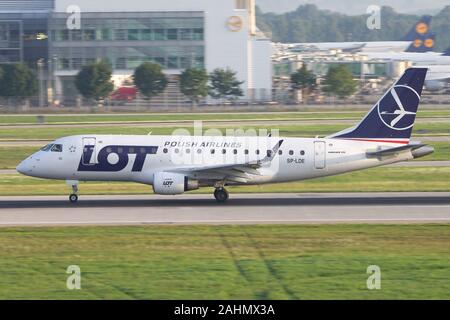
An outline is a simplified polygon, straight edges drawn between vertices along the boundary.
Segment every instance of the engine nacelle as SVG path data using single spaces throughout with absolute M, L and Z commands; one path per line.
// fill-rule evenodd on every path
M 182 174 L 166 172 L 160 172 L 154 174 L 153 189 L 156 194 L 167 195 L 173 195 L 182 194 L 187 191 L 195 190 L 199 189 L 199 185 L 198 181 L 190 179 L 186 176 Z

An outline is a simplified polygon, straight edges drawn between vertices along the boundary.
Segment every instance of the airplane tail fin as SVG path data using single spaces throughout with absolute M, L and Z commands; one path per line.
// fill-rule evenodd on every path
M 427 34 L 426 35 L 417 37 L 405 51 L 406 52 L 412 52 L 421 53 L 425 52 L 432 51 L 434 50 L 435 42 L 436 35 L 433 33 Z
M 429 31 L 431 26 L 432 16 L 426 15 L 425 15 L 421 17 L 421 18 L 411 29 L 401 40 L 404 41 L 413 41 L 421 37 L 424 37 Z
M 387 142 L 405 144 L 409 143 L 419 104 L 425 79 L 428 68 L 408 68 L 401 78 L 396 82 L 372 108 L 370 111 L 359 124 L 353 127 L 342 131 L 326 138 L 334 138 L 366 141 Z

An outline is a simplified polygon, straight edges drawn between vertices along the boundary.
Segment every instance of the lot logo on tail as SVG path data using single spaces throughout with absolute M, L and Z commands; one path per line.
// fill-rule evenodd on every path
M 400 131 L 412 128 L 414 124 L 416 113 L 411 111 L 411 109 L 415 109 L 420 100 L 420 95 L 411 87 L 404 85 L 395 85 L 378 104 L 378 114 L 382 122 L 391 129 Z

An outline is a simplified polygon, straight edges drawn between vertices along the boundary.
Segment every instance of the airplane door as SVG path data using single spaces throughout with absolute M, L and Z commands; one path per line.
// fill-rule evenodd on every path
M 318 169 L 324 169 L 326 166 L 326 146 L 325 142 L 321 141 L 317 141 L 314 143 L 315 153 L 314 158 L 315 168 Z
M 97 153 L 96 142 L 96 138 L 88 137 L 84 138 L 83 139 L 83 152 L 82 161 L 83 165 L 93 165 L 97 163 Z

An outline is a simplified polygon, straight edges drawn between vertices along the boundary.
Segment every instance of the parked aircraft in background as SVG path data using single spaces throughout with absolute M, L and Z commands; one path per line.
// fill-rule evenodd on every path
M 423 52 L 432 51 L 434 47 L 434 36 L 430 31 L 432 16 L 423 16 L 400 41 L 370 41 L 348 42 L 331 42 L 309 43 L 297 43 L 290 45 L 294 47 L 310 47 L 320 50 L 337 50 L 366 53 L 367 52 L 375 53 L 398 52 Z

